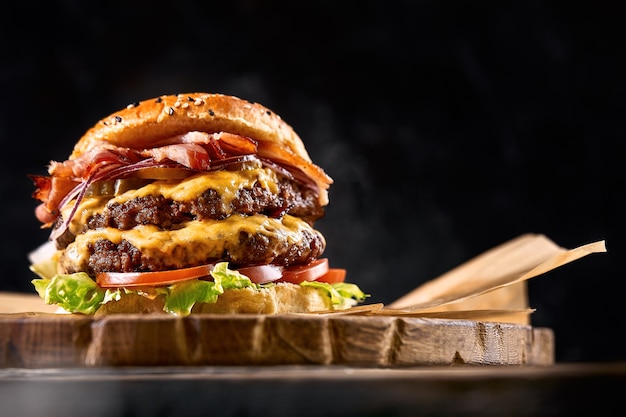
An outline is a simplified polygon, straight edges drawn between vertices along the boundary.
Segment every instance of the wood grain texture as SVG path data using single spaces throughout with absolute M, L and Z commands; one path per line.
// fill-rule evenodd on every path
M 409 317 L 355 315 L 195 315 L 184 317 L 133 315 L 117 315 L 99 318 L 86 316 L 39 313 L 0 314 L 0 368 L 54 368 L 124 366 L 305 365 L 345 365 L 367 367 L 396 367 L 450 365 L 550 365 L 554 363 L 554 335 L 550 329 L 515 324 Z

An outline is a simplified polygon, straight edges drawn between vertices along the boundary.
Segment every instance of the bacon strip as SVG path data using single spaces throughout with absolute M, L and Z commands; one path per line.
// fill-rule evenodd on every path
M 225 132 L 215 133 L 214 136 L 219 142 L 222 149 L 227 152 L 236 155 L 255 154 L 257 153 L 258 143 L 250 138 Z
M 175 144 L 173 145 L 168 145 L 157 148 L 149 149 L 142 151 L 141 155 L 145 157 L 151 157 L 158 163 L 169 159 L 191 169 L 203 171 L 208 169 L 210 162 L 209 154 L 205 148 L 197 144 Z

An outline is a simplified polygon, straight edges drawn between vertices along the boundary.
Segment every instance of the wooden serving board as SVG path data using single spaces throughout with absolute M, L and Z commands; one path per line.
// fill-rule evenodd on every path
M 514 324 L 431 318 L 331 314 L 327 315 L 194 315 L 186 317 L 175 317 L 164 315 L 116 315 L 104 317 L 45 313 L 0 313 L 0 368 L 49 368 L 127 366 L 288 365 L 346 365 L 364 367 L 398 367 L 444 365 L 548 365 L 554 364 L 554 336 L 550 329 Z

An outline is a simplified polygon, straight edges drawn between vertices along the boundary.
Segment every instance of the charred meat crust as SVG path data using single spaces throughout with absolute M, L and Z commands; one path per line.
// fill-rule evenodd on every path
M 301 241 L 287 246 L 281 240 L 259 235 L 251 236 L 242 232 L 239 236 L 239 240 L 234 240 L 232 251 L 226 246 L 220 261 L 228 261 L 233 268 L 246 265 L 271 264 L 286 266 L 305 264 L 319 257 L 325 249 L 325 243 L 322 237 L 315 233 L 303 232 Z M 163 258 L 149 258 L 127 241 L 123 240 L 119 245 L 107 240 L 99 240 L 91 245 L 87 273 L 91 275 L 101 272 L 141 272 L 174 269 L 175 265 L 168 265 Z M 219 259 L 206 259 L 203 263 L 210 263 Z M 77 272 L 69 268 L 68 273 Z M 181 251 L 180 256 L 184 257 L 185 252 Z M 189 267 L 197 265 L 188 264 Z

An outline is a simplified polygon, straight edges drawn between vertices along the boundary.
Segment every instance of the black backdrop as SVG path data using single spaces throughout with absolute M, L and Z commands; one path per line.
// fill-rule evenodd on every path
M 567 248 L 606 238 L 608 252 L 580 260 L 529 281 L 533 324 L 555 329 L 558 361 L 602 361 L 626 358 L 615 342 L 623 330 L 622 260 L 624 247 L 621 220 L 624 186 L 621 162 L 624 131 L 625 56 L 624 31 L 619 8 L 606 2 L 587 4 L 532 1 L 504 2 L 363 1 L 273 2 L 268 1 L 198 2 L 67 1 L 13 4 L 1 12 L 1 91 L 2 190 L 1 291 L 33 292 L 26 254 L 47 239 L 33 215 L 32 184 L 26 174 L 43 173 L 49 160 L 64 160 L 80 135 L 102 117 L 134 101 L 166 93 L 202 91 L 232 94 L 267 105 L 293 126 L 305 142 L 313 159 L 335 179 L 326 216 L 318 225 L 328 240 L 327 254 L 334 266 L 348 268 L 348 277 L 373 296 L 368 301 L 388 303 L 426 281 L 507 240 L 527 232 L 541 233 Z

